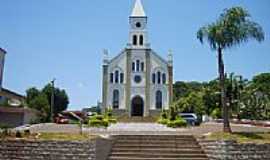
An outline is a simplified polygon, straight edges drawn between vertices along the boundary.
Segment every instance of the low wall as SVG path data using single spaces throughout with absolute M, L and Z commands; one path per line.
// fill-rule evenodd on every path
M 16 107 L 0 107 L 0 124 L 2 124 L 6 125 L 10 127 L 17 127 L 22 125 L 31 123 L 32 121 L 36 121 L 38 113 L 36 110 L 28 108 Z
M 202 140 L 198 140 L 203 149 L 204 149 L 210 160 L 269 160 L 270 158 L 270 144 L 253 144 L 249 143 L 245 144 L 240 144 L 235 141 L 222 141 Z
M 83 160 L 95 160 L 95 152 L 96 154 L 95 147 L 96 143 L 95 140 L 89 141 L 39 141 L 19 140 L 0 140 L 0 160 L 12 160 L 16 159 L 31 160 Z

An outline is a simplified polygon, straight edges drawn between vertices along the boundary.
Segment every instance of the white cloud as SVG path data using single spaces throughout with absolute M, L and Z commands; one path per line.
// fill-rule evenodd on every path
M 76 85 L 80 88 L 82 88 L 86 86 L 84 83 L 80 82 Z

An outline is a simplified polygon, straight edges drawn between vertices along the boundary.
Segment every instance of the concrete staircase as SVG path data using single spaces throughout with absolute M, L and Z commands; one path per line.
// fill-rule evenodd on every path
M 193 136 L 185 135 L 120 135 L 114 137 L 114 143 L 112 147 L 111 153 L 108 158 L 108 160 L 209 160 L 201 147 Z

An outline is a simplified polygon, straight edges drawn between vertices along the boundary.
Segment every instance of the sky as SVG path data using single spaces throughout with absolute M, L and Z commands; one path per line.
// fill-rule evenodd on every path
M 128 19 L 135 1 L 133 0 L 40 0 L 1 0 L 0 17 L 1 21 L 0 32 L 0 47 L 7 51 L 4 74 L 3 86 L 9 89 L 25 95 L 25 91 L 30 87 L 41 88 L 56 77 L 56 86 L 66 90 L 70 99 L 69 110 L 78 110 L 84 107 L 94 105 L 101 99 L 102 75 L 102 67 L 103 49 L 108 49 L 110 57 L 117 55 L 127 45 L 129 28 Z M 217 77 L 217 64 L 216 53 L 210 49 L 207 44 L 202 45 L 196 38 L 196 32 L 202 26 L 215 21 L 225 8 L 229 8 L 233 6 L 240 6 L 246 8 L 252 16 L 251 18 L 263 27 L 265 34 L 265 41 L 261 43 L 252 41 L 225 51 L 224 58 L 227 72 L 234 72 L 250 79 L 257 74 L 270 71 L 270 41 L 269 37 L 270 29 L 270 0 L 166 0 L 142 0 L 148 19 L 149 42 L 152 48 L 162 57 L 166 58 L 169 50 L 173 50 L 174 62 L 174 81 L 208 81 Z

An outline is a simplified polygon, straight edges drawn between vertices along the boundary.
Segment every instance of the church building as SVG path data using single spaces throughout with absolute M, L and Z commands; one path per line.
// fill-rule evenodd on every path
M 173 64 L 171 51 L 168 54 L 168 59 L 164 59 L 155 52 L 150 46 L 148 39 L 148 26 L 147 28 L 148 18 L 145 13 L 144 9 L 140 0 L 136 0 L 132 13 L 129 18 L 129 41 L 124 49 L 115 57 L 111 59 L 108 58 L 108 52 L 104 50 L 103 69 L 102 100 L 102 109 L 108 108 L 112 108 L 114 114 L 121 115 L 138 116 L 147 117 L 147 116 L 159 114 L 162 109 L 168 109 L 172 102 L 173 82 Z

